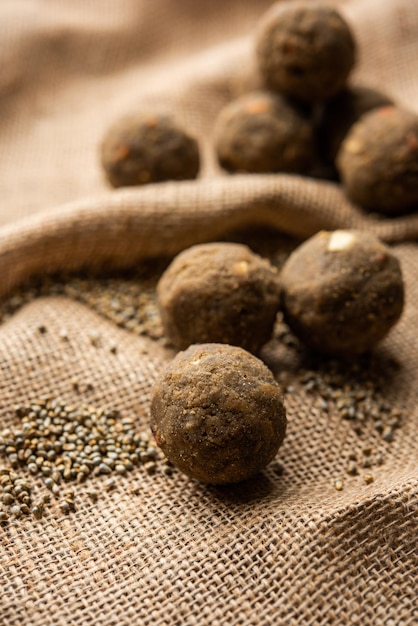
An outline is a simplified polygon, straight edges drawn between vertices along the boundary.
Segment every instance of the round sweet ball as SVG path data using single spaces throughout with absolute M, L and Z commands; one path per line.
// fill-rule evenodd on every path
M 320 138 L 326 160 L 332 164 L 335 160 L 339 149 L 350 128 L 365 114 L 372 110 L 386 106 L 392 105 L 393 101 L 385 94 L 377 90 L 362 86 L 351 86 L 346 88 L 336 96 L 325 103 L 320 124 Z
M 183 130 L 170 116 L 146 111 L 142 111 L 136 114 L 124 117 L 110 127 L 101 144 L 101 163 L 108 181 L 113 187 L 134 186 L 171 180 L 195 179 L 198 174 L 200 166 L 199 148 L 197 141 Z
M 214 342 L 238 345 L 253 353 L 270 338 L 277 312 L 280 298 L 279 275 L 277 270 L 266 260 L 255 254 L 245 245 L 230 243 L 210 243 L 197 245 L 187 249 L 177 255 L 161 277 L 157 286 L 157 293 L 163 328 L 166 336 L 174 346 L 183 349 L 194 343 Z
M 241 97 L 228 104 L 220 113 L 216 122 L 214 133 L 215 150 L 220 165 L 229 172 L 240 172 L 261 173 L 276 172 L 305 173 L 313 164 L 314 146 L 312 125 L 307 115 L 284 98 L 265 91 L 257 91 Z
M 273 459 L 284 439 L 286 428 L 286 414 L 280 388 L 269 369 L 257 358 L 239 347 L 222 344 L 202 344 L 191 346 L 185 351 L 178 354 L 156 382 L 151 401 L 151 428 L 157 444 L 172 463 L 190 477 L 207 483 L 218 484 L 239 482 L 255 475 Z
M 418 114 L 392 106 L 375 109 L 366 114 L 351 128 L 344 141 L 337 156 L 337 165 L 345 192 L 351 201 L 368 210 L 390 215 L 395 215 L 418 208 Z
M 370 351 L 385 336 L 400 317 L 403 309 L 404 295 L 403 279 L 399 262 L 387 247 L 371 234 L 353 230 L 338 230 L 331 232 L 319 232 L 296 249 L 287 260 L 282 270 L 282 306 L 285 319 L 290 327 L 305 345 L 316 351 L 335 356 L 350 356 Z
M 355 62 L 356 50 L 355 40 L 348 25 L 341 15 L 332 7 L 310 2 L 282 2 L 275 5 L 265 14 L 260 23 L 257 36 L 256 55 L 260 72 L 268 88 L 308 101 L 316 101 L 330 98 L 342 89 Z

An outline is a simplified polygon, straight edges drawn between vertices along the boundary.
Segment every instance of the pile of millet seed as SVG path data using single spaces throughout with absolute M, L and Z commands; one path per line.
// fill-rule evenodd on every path
M 109 477 L 102 487 L 108 491 L 116 484 L 112 474 L 122 476 L 141 464 L 149 475 L 157 471 L 157 465 L 161 460 L 161 470 L 168 475 L 172 472 L 170 465 L 162 460 L 162 455 L 151 442 L 148 432 L 136 432 L 132 418 L 124 417 L 115 409 L 99 409 L 89 406 L 79 409 L 59 399 L 45 396 L 14 409 L 22 425 L 17 428 L 7 428 L 0 432 L 0 455 L 7 460 L 8 467 L 0 467 L 0 498 L 2 505 L 0 512 L 0 522 L 6 522 L 11 515 L 15 518 L 30 514 L 39 519 L 53 496 L 59 499 L 59 506 L 63 514 L 75 509 L 75 492 L 67 488 L 68 483 L 82 483 L 88 478 L 102 475 Z M 38 498 L 34 498 L 35 485 L 30 480 L 40 478 L 47 491 Z M 98 497 L 97 491 L 86 490 L 93 501 Z
M 67 296 L 86 305 L 117 325 L 137 335 L 145 335 L 155 340 L 162 340 L 162 330 L 155 292 L 155 286 L 159 277 L 158 270 L 150 271 L 121 276 L 117 275 L 104 277 L 90 275 L 82 276 L 68 276 L 64 275 L 44 278 L 27 286 L 16 290 L 5 302 L 0 305 L 0 324 L 11 318 L 18 309 L 38 297 L 47 296 Z M 41 327 L 40 332 L 47 332 L 47 328 Z

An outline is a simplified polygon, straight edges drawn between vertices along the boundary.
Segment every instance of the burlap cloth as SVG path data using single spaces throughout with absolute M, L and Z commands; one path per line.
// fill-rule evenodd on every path
M 417 576 L 418 345 L 416 341 L 418 293 L 418 214 L 391 220 L 365 215 L 346 201 L 335 184 L 289 176 L 222 176 L 215 166 L 210 144 L 212 123 L 221 105 L 252 84 L 252 27 L 270 1 L 236 0 L 2 0 L 0 7 L 0 221 L 0 292 L 3 300 L 32 275 L 93 266 L 132 267 L 145 258 L 173 253 L 193 243 L 225 236 L 232 228 L 257 224 L 303 238 L 322 228 L 354 227 L 371 229 L 392 244 L 403 265 L 407 298 L 405 314 L 376 354 L 399 363 L 396 373 L 391 369 L 386 382 L 386 399 L 403 409 L 403 422 L 390 445 L 376 439 L 386 458 L 370 483 L 344 474 L 345 452 L 364 443 L 334 411 L 327 413 L 295 378 L 293 392 L 286 395 L 289 423 L 287 438 L 278 456 L 285 469 L 281 477 L 271 469 L 246 484 L 220 489 L 200 485 L 180 475 L 148 474 L 140 467 L 117 481 L 116 488 L 92 503 L 80 488 L 76 512 L 65 517 L 53 504 L 43 519 L 13 519 L 0 530 L 1 625 L 127 624 L 188 625 L 330 624 L 411 625 L 418 623 Z M 171 354 L 150 338 L 134 336 L 69 297 L 34 299 L 0 328 L 0 418 L 2 427 L 19 423 L 12 408 L 32 395 L 48 393 L 76 401 L 70 382 L 75 376 L 95 383 L 87 402 L 119 408 L 125 415 L 136 415 L 139 429 L 147 428 L 149 395 L 155 377 Z M 108 123 L 145 100 L 174 111 L 200 139 L 205 161 L 199 181 L 119 191 L 108 190 L 98 164 L 97 146 Z M 418 111 L 418 4 L 411 0 L 348 0 L 339 5 L 356 32 L 361 54 L 353 81 L 383 89 L 400 103 Z M 99 330 L 105 346 L 117 341 L 117 355 L 90 345 L 85 336 L 89 329 Z M 277 373 L 285 367 L 273 346 L 266 358 Z M 41 342 L 36 328 L 42 323 L 49 329 Z M 334 489 L 337 476 L 344 476 L 343 491 Z M 64 343 L 59 333 L 64 327 L 70 340 Z M 140 485 L 135 496 L 131 484 Z

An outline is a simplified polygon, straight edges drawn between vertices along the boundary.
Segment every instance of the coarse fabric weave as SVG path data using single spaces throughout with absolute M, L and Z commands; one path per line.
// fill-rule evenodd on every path
M 403 411 L 402 424 L 388 444 L 368 424 L 359 436 L 336 410 L 325 411 L 319 399 L 302 384 L 278 340 L 261 354 L 280 380 L 287 367 L 287 436 L 277 458 L 285 467 L 282 476 L 271 467 L 245 484 L 219 488 L 202 485 L 178 473 L 148 475 L 141 466 L 117 479 L 114 490 L 104 491 L 101 476 L 88 482 L 102 493 L 95 504 L 86 496 L 85 485 L 77 486 L 77 511 L 65 516 L 53 502 L 43 519 L 19 518 L 0 527 L 0 623 L 6 626 L 123 625 L 183 626 L 329 625 L 412 626 L 418 623 L 417 577 L 418 571 L 418 341 L 418 213 L 391 219 L 366 214 L 349 203 L 335 183 L 287 175 L 225 175 L 217 168 L 211 146 L 213 122 L 222 105 L 254 85 L 253 26 L 272 2 L 261 0 L 1 0 L 0 7 L 0 298 L 5 302 L 17 288 L 37 276 L 70 270 L 136 267 L 149 258 L 171 255 L 194 243 L 225 238 L 234 229 L 258 227 L 302 239 L 322 229 L 349 228 L 369 229 L 391 245 L 401 262 L 405 278 L 406 306 L 402 319 L 375 353 L 383 369 L 390 363 L 382 397 Z M 114 407 L 137 420 L 139 431 L 148 428 L 152 383 L 174 353 L 163 344 L 122 329 L 83 304 L 63 295 L 35 298 L 0 327 L 0 428 L 19 426 L 13 407 L 45 393 L 79 403 L 72 380 L 90 381 L 89 405 Z M 116 190 L 107 187 L 98 159 L 98 146 L 109 123 L 144 103 L 173 112 L 199 139 L 204 161 L 199 180 Z M 353 82 L 381 89 L 403 106 L 418 112 L 418 3 L 410 0 L 347 0 L 337 4 L 355 31 L 360 50 Z M 346 476 L 347 453 L 371 442 L 384 454 L 384 463 L 371 471 L 374 481 L 366 485 L 363 474 Z M 102 337 L 99 348 L 87 339 L 92 329 Z M 335 479 L 343 476 L 343 490 L 335 489 Z M 116 355 L 106 349 L 117 343 Z M 40 324 L 49 330 L 40 337 Z

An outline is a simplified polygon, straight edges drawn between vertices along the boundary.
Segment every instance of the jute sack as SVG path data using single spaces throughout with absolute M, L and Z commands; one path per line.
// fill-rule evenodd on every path
M 287 175 L 225 177 L 216 167 L 211 148 L 212 124 L 221 106 L 252 84 L 252 34 L 254 25 L 270 2 L 217 2 L 106 0 L 44 2 L 3 0 L 0 9 L 2 27 L 0 93 L 0 188 L 2 192 L 0 243 L 0 297 L 15 312 L 0 328 L 0 424 L 14 431 L 22 426 L 14 408 L 44 394 L 77 405 L 113 408 L 134 419 L 137 431 L 148 430 L 150 393 L 156 377 L 174 353 L 163 342 L 135 334 L 99 314 L 100 302 L 92 308 L 71 298 L 65 288 L 42 292 L 31 287 L 37 276 L 71 271 L 139 269 L 155 257 L 169 257 L 193 243 L 230 237 L 233 230 L 263 228 L 280 252 L 284 235 L 304 239 L 320 229 L 351 227 L 371 230 L 391 244 L 402 264 L 407 297 L 403 318 L 374 354 L 373 365 L 380 377 L 379 404 L 400 409 L 403 418 L 391 442 L 384 440 L 367 414 L 360 431 L 342 417 L 334 395 L 325 410 L 323 397 L 306 383 L 303 355 L 276 337 L 260 354 L 285 385 L 289 432 L 277 458 L 284 468 L 274 464 L 259 476 L 241 485 L 219 488 L 197 484 L 175 471 L 171 477 L 159 469 L 149 475 L 142 463 L 107 486 L 105 475 L 67 486 L 75 491 L 75 511 L 65 514 L 58 505 L 67 485 L 52 500 L 39 520 L 29 514 L 0 525 L 1 623 L 7 625 L 121 624 L 192 625 L 329 624 L 412 625 L 417 623 L 417 395 L 418 215 L 389 219 L 365 214 L 345 200 L 338 185 Z M 171 109 L 200 139 L 204 160 L 200 180 L 116 191 L 107 189 L 98 162 L 98 143 L 111 120 L 145 102 Z M 355 31 L 361 53 L 352 81 L 381 89 L 408 108 L 418 111 L 418 5 L 410 0 L 349 0 L 338 4 Z M 355 381 L 339 378 L 341 389 L 361 391 L 370 378 L 363 368 Z M 347 475 L 346 465 L 354 450 L 360 470 L 358 476 Z M 41 478 L 33 477 L 34 492 L 45 490 Z M 334 376 L 323 364 L 319 377 Z M 92 488 L 99 492 L 96 503 L 87 494 Z M 89 383 L 87 393 L 73 382 Z M 334 488 L 341 477 L 343 490 Z

